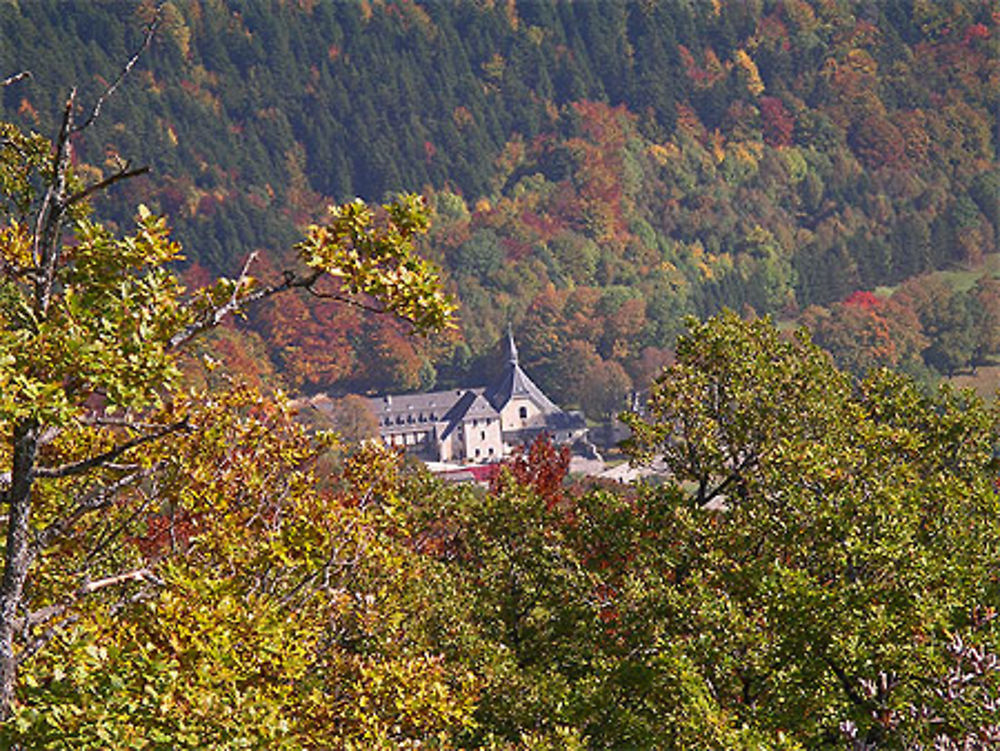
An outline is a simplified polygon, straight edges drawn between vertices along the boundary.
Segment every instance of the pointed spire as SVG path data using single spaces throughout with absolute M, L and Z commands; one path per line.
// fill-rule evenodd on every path
M 508 360 L 503 372 L 495 383 L 486 388 L 484 395 L 488 402 L 499 411 L 508 403 L 513 396 L 526 397 L 534 401 L 541 411 L 546 414 L 559 410 L 530 379 L 519 366 L 517 349 L 512 332 L 512 327 L 509 323 L 507 333 L 506 342 L 507 356 Z
M 508 362 L 512 365 L 518 365 L 518 354 L 515 342 L 514 341 L 511 324 L 508 324 L 507 331 L 507 346 Z

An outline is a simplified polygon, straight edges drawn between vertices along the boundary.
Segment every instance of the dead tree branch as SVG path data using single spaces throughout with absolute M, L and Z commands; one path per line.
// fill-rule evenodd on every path
M 302 278 L 290 271 L 285 271 L 283 282 L 252 290 L 242 297 L 235 293 L 227 302 L 207 309 L 199 314 L 195 321 L 176 333 L 167 343 L 166 349 L 170 351 L 178 349 L 205 331 L 215 327 L 228 315 L 238 310 L 243 306 L 294 289 L 303 288 L 307 289 L 313 286 L 321 276 L 323 272 L 319 270 L 314 270 Z M 236 280 L 237 289 L 248 281 L 245 275 Z
M 115 93 L 151 43 L 160 21 L 160 14 L 161 10 L 158 6 L 155 16 L 144 31 L 142 43 L 129 59 L 116 78 L 98 98 L 93 107 L 89 116 L 81 124 L 74 126 L 71 132 L 75 133 L 83 131 L 99 118 L 104 103 Z
M 0 87 L 5 87 L 16 82 L 28 78 L 32 77 L 31 71 L 26 70 L 10 76 L 0 81 Z
M 120 492 L 149 476 L 156 467 L 132 473 L 108 485 L 100 485 L 84 495 L 67 514 L 52 522 L 37 534 L 33 542 L 32 547 L 36 552 L 45 548 L 52 544 L 85 515 L 105 508 L 114 502 Z

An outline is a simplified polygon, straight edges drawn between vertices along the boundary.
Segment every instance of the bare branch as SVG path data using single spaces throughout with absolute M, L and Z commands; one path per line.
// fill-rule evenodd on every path
M 65 613 L 77 598 L 68 602 L 50 606 L 32 613 L 18 621 L 19 630 L 23 632 L 25 645 L 17 656 L 18 666 L 28 660 L 63 630 L 77 622 L 81 616 L 74 613 L 53 624 L 40 634 L 32 636 L 30 632 L 33 628 Z M 114 615 L 127 605 L 145 599 L 148 595 L 148 590 L 141 589 L 128 597 L 124 598 L 112 607 L 110 614 Z M 166 586 L 166 583 L 151 572 L 148 576 L 141 577 L 142 581 L 160 587 Z
M 744 472 L 756 465 L 757 457 L 755 453 L 750 453 L 736 466 L 732 467 L 729 474 L 717 485 L 713 488 L 709 489 L 707 476 L 702 476 L 696 498 L 699 506 L 704 507 L 725 493 L 731 485 L 740 483 L 744 481 Z
M 131 581 L 142 581 L 152 583 L 160 586 L 164 586 L 164 582 L 149 569 L 144 567 L 144 568 L 105 578 L 92 582 L 88 582 L 82 585 L 77 591 L 78 597 L 87 595 L 109 587 Z
M 238 280 L 248 279 L 250 266 L 256 261 L 259 255 L 257 251 L 253 251 L 248 255 L 239 275 Z M 232 297 L 232 301 L 237 303 L 237 296 L 239 288 L 237 284 Z
M 165 582 L 146 567 L 93 581 L 84 581 L 67 600 L 61 603 L 52 604 L 30 613 L 16 624 L 19 631 L 32 628 L 45 623 L 63 614 L 78 600 L 88 595 L 114 586 L 131 582 L 142 582 L 149 583 L 159 586 L 165 586 Z
M 131 472 L 136 471 L 141 468 L 141 465 L 134 463 L 126 464 L 122 464 L 110 462 L 102 466 L 103 468 L 115 471 L 126 472 Z
M 117 172 L 102 180 L 89 186 L 70 196 L 65 202 L 67 206 L 71 206 L 87 198 L 97 192 L 101 191 L 122 180 L 127 179 L 146 174 L 150 171 L 150 167 L 146 166 L 130 170 L 127 164 Z
M 80 124 L 74 127 L 72 132 L 79 132 L 84 130 L 88 127 L 100 116 L 102 108 L 106 100 L 112 96 L 119 87 L 145 51 L 150 45 L 160 21 L 160 8 L 158 7 L 154 18 L 146 28 L 144 32 L 143 40 L 139 48 L 135 51 L 112 84 L 106 88 L 97 100 L 89 116 Z
M 834 673 L 846 694 L 853 704 L 860 707 L 867 707 L 868 703 L 857 692 L 850 677 L 844 669 L 827 654 L 821 654 L 820 657 Z
M 111 417 L 104 415 L 93 415 L 79 418 L 80 424 L 88 426 L 119 427 L 135 430 L 155 430 L 163 427 L 161 423 L 142 422 L 130 419 L 126 417 Z
M 168 342 L 166 347 L 167 351 L 177 349 L 205 331 L 215 327 L 228 315 L 236 311 L 246 304 L 255 302 L 292 289 L 303 288 L 308 289 L 312 287 L 324 272 L 315 270 L 303 277 L 298 277 L 294 272 L 286 271 L 283 282 L 256 289 L 241 297 L 236 294 L 226 303 L 210 308 L 200 313 L 195 321 L 176 333 Z M 242 275 L 237 281 L 237 291 L 247 278 Z
M 146 514 L 153 501 L 153 496 L 146 496 L 143 502 L 136 507 L 128 517 L 112 527 L 108 525 L 98 537 L 97 541 L 87 555 L 79 570 L 84 571 L 91 562 L 100 555 L 114 542 L 120 539 L 124 531 L 130 527 L 137 519 Z
M 119 444 L 112 449 L 87 459 L 69 463 L 55 467 L 37 467 L 34 472 L 35 477 L 55 479 L 80 474 L 94 468 L 107 465 L 129 450 L 164 437 L 169 434 L 189 428 L 189 422 L 185 419 L 162 427 L 160 430 L 137 437 Z
M 387 309 L 367 303 L 362 300 L 338 293 L 319 291 L 315 286 L 323 275 L 323 270 L 311 270 L 307 275 L 300 277 L 290 270 L 283 271 L 283 282 L 256 289 L 240 298 L 239 291 L 248 278 L 247 271 L 258 255 L 255 251 L 248 258 L 236 283 L 236 288 L 231 298 L 225 303 L 208 309 L 199 314 L 197 320 L 174 335 L 167 344 L 167 350 L 174 350 L 186 344 L 201 333 L 218 325 L 230 314 L 235 312 L 246 305 L 294 289 L 303 289 L 311 295 L 320 299 L 330 300 L 352 306 L 368 312 L 381 315 L 387 313 Z
M 62 119 L 53 154 L 52 173 L 42 204 L 38 212 L 33 240 L 33 256 L 40 275 L 36 285 L 36 312 L 43 314 L 47 308 L 53 273 L 58 256 L 58 237 L 65 206 L 63 201 L 64 197 L 67 172 L 71 158 L 71 146 L 70 137 L 73 126 L 73 112 L 76 96 L 76 89 L 72 88 L 65 104 Z
M 17 663 L 20 665 L 29 659 L 52 640 L 61 630 L 75 623 L 79 620 L 79 616 L 74 615 L 50 627 L 41 634 L 31 639 L 17 655 Z
M 27 70 L 21 72 L 8 77 L 0 82 L 0 87 L 5 87 L 23 79 L 30 78 L 32 77 L 32 73 Z
M 32 545 L 35 551 L 43 549 L 60 537 L 74 524 L 86 514 L 103 509 L 111 504 L 122 490 L 133 485 L 151 474 L 152 468 L 125 476 L 110 484 L 102 484 L 92 490 L 79 500 L 70 513 L 54 521 L 38 533 Z

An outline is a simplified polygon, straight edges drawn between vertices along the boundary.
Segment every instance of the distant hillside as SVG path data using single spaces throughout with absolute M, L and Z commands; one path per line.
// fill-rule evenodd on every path
M 685 314 L 705 315 L 721 306 L 791 312 L 952 264 L 973 265 L 996 248 L 1000 218 L 996 145 L 1000 91 L 997 51 L 1000 17 L 989 0 L 936 3 L 896 0 L 865 4 L 812 0 L 711 3 L 567 2 L 204 2 L 166 2 L 162 30 L 131 81 L 107 106 L 103 125 L 79 143 L 80 169 L 101 170 L 115 154 L 154 166 L 154 176 L 124 188 L 102 212 L 123 222 L 139 199 L 168 214 L 191 260 L 211 271 L 233 273 L 248 250 L 288 248 L 301 225 L 328 200 L 414 189 L 428 195 L 439 217 L 428 252 L 443 263 L 464 305 L 460 338 L 415 346 L 394 329 L 321 306 L 264 311 L 254 323 L 279 343 L 266 353 L 294 386 L 409 388 L 468 379 L 509 320 L 520 333 L 527 367 L 560 399 L 581 403 L 646 380 L 664 359 Z M 89 102 L 134 49 L 152 4 L 34 1 L 0 5 L 0 72 L 30 69 L 34 78 L 3 89 L 1 115 L 49 132 L 71 82 Z M 252 340 L 233 336 L 232 347 L 252 350 Z

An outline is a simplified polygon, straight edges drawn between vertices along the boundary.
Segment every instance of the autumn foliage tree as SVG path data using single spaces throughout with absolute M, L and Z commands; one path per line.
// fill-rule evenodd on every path
M 509 487 L 529 489 L 541 499 L 550 509 L 559 506 L 564 497 L 563 485 L 569 467 L 570 453 L 568 446 L 556 446 L 549 435 L 542 433 L 527 445 L 516 448 L 512 456 L 501 462 L 490 486 L 492 492 L 498 493 Z
M 408 195 L 377 208 L 358 202 L 331 208 L 326 222 L 310 226 L 296 250 L 300 265 L 270 283 L 252 277 L 253 255 L 238 276 L 197 290 L 184 290 L 172 269 L 181 249 L 170 238 L 165 221 L 140 205 L 134 232 L 121 236 L 87 217 L 89 198 L 143 171 L 121 164 L 108 174 L 86 181 L 73 170 L 75 134 L 96 125 L 104 100 L 114 92 L 119 79 L 82 115 L 74 91 L 68 96 L 55 142 L 6 124 L 0 125 L 0 213 L 0 424 L 2 428 L 0 494 L 7 509 L 0 600 L 0 718 L 8 720 L 17 709 L 18 676 L 75 622 L 91 597 L 112 598 L 111 612 L 156 596 L 164 581 L 153 560 L 144 564 L 128 553 L 125 540 L 167 515 L 179 522 L 170 546 L 189 549 L 192 529 L 204 511 L 190 506 L 192 487 L 178 489 L 173 499 L 157 491 L 165 484 L 205 471 L 218 482 L 225 477 L 227 464 L 169 469 L 157 447 L 169 438 L 196 436 L 207 443 L 220 426 L 200 404 L 180 391 L 178 357 L 192 341 L 233 313 L 262 300 L 295 290 L 369 311 L 397 315 L 422 332 L 444 327 L 453 308 L 432 267 L 413 252 L 413 237 L 427 230 L 427 219 L 420 198 Z
M 883 367 L 913 372 L 928 342 L 918 318 L 914 312 L 898 300 L 879 298 L 871 293 L 857 292 L 842 302 L 833 304 L 827 312 L 817 308 L 807 309 L 801 317 L 802 323 L 810 328 L 815 342 L 832 354 L 839 367 L 859 376 L 864 376 L 871 370 Z
M 22 665 L 14 719 L 0 731 L 5 746 L 95 749 L 146 745 L 151 748 L 397 748 L 449 737 L 470 722 L 476 687 L 475 677 L 426 650 L 418 612 L 406 599 L 427 572 L 403 542 L 398 456 L 371 446 L 348 458 L 335 486 L 319 491 L 318 460 L 337 440 L 330 433 L 317 439 L 298 426 L 289 404 L 269 402 L 251 388 L 238 388 L 189 405 L 190 429 L 149 446 L 146 481 L 122 490 L 100 519 L 81 519 L 73 534 L 53 543 L 48 552 L 74 567 L 117 526 L 127 530 L 89 565 L 93 577 L 125 568 L 143 573 L 63 602 L 63 584 L 51 568 L 36 573 L 34 597 L 56 597 L 47 625 L 59 634 Z
M 717 705 L 776 741 L 783 738 L 803 748 L 823 747 L 846 721 L 866 747 L 898 747 L 907 738 L 930 744 L 938 731 L 960 738 L 981 722 L 980 706 L 954 706 L 937 730 L 917 713 L 887 715 L 894 706 L 937 706 L 939 695 L 928 677 L 945 674 L 949 660 L 946 644 L 993 598 L 992 568 L 1000 529 L 996 523 L 998 412 L 971 394 L 944 389 L 928 396 L 904 378 L 882 370 L 855 384 L 801 333 L 786 339 L 766 320 L 744 322 L 729 313 L 697 325 L 678 343 L 677 360 L 654 385 L 646 415 L 629 418 L 635 434 L 628 447 L 634 458 L 660 457 L 681 484 L 663 498 L 689 532 L 670 535 L 676 541 L 673 596 L 686 603 L 669 629 L 680 628 L 671 644 L 687 643 L 695 672 L 711 683 Z M 869 690 L 891 675 L 892 691 Z M 996 628 L 980 635 L 995 641 Z

